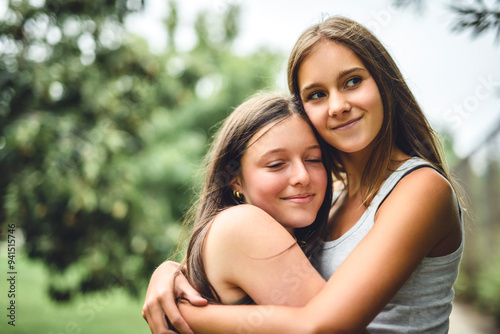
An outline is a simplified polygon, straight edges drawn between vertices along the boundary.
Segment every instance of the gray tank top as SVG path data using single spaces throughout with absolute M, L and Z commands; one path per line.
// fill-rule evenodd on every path
M 463 251 L 463 231 L 462 234 L 462 242 L 458 249 L 452 253 L 441 257 L 425 257 L 400 290 L 372 322 L 367 329 L 372 333 L 448 333 L 449 323 L 449 317 L 452 307 L 452 302 L 454 295 L 453 285 L 457 278 L 459 265 Z M 375 197 L 358 222 L 347 232 L 339 238 L 335 240 L 324 242 L 322 248 L 313 258 L 312 262 L 325 279 L 328 279 L 373 226 L 375 213 L 381 204 L 401 179 L 410 172 L 422 167 L 432 167 L 428 162 L 419 158 L 410 158 L 388 177 Z M 460 219 L 462 224 L 462 215 L 460 209 Z

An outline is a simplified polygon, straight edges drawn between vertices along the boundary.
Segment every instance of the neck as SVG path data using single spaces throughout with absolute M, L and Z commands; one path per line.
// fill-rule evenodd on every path
M 362 183 L 362 177 L 372 150 L 368 152 L 342 153 L 340 156 L 341 160 L 346 172 L 348 196 L 351 198 L 358 195 L 362 187 L 367 185 Z M 394 148 L 391 153 L 390 170 L 394 170 L 403 162 L 401 161 L 411 158 L 405 154 L 398 148 Z
M 348 153 L 346 154 L 342 154 L 341 157 L 342 163 L 345 169 L 347 181 L 347 185 L 348 195 L 350 197 L 356 196 L 361 188 L 361 184 L 362 176 L 368 161 L 368 155 L 364 155 L 357 153 Z

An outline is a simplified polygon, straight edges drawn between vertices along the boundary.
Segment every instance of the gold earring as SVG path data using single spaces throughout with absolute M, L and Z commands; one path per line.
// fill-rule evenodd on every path
M 240 194 L 238 191 L 234 190 L 233 189 L 233 194 L 236 199 L 240 202 L 242 203 L 244 198 L 243 194 Z

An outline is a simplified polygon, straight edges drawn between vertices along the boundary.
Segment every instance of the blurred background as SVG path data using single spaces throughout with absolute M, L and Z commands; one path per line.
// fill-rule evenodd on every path
M 341 15 L 353 18 L 371 29 L 390 50 L 434 128 L 441 134 L 449 164 L 463 188 L 467 205 L 466 246 L 459 279 L 456 284 L 457 304 L 450 333 L 494 333 L 500 320 L 500 179 L 500 0 L 445 1 L 403 0 L 352 1 L 314 0 L 292 2 L 283 0 L 88 0 L 0 0 L 0 240 L 1 296 L 6 296 L 12 287 L 7 272 L 15 272 L 15 297 L 0 298 L 1 333 L 148 333 L 148 328 L 140 313 L 148 280 L 155 267 L 166 259 L 174 257 L 183 218 L 199 185 L 200 161 L 218 124 L 241 102 L 256 91 L 264 89 L 286 92 L 285 68 L 288 54 L 302 30 L 328 16 Z M 7 308 L 13 299 L 16 304 L 16 327 L 10 326 Z

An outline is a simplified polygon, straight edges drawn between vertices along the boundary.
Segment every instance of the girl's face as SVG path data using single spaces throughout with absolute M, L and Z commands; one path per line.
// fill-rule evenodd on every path
M 324 199 L 327 183 L 326 171 L 322 163 L 322 156 L 320 148 L 311 128 L 304 120 L 297 116 L 292 116 L 280 122 L 268 125 L 259 131 L 251 138 L 241 159 L 241 173 L 234 183 L 233 188 L 244 195 L 245 203 L 254 205 L 264 210 L 292 233 L 294 228 L 304 227 L 313 223 Z
M 324 140 L 337 149 L 345 153 L 353 153 L 365 150 L 371 150 L 374 139 L 380 131 L 383 120 L 383 103 L 377 85 L 375 81 L 360 59 L 348 48 L 339 43 L 331 42 L 323 42 L 310 54 L 303 61 L 298 70 L 298 84 L 305 111 Z

